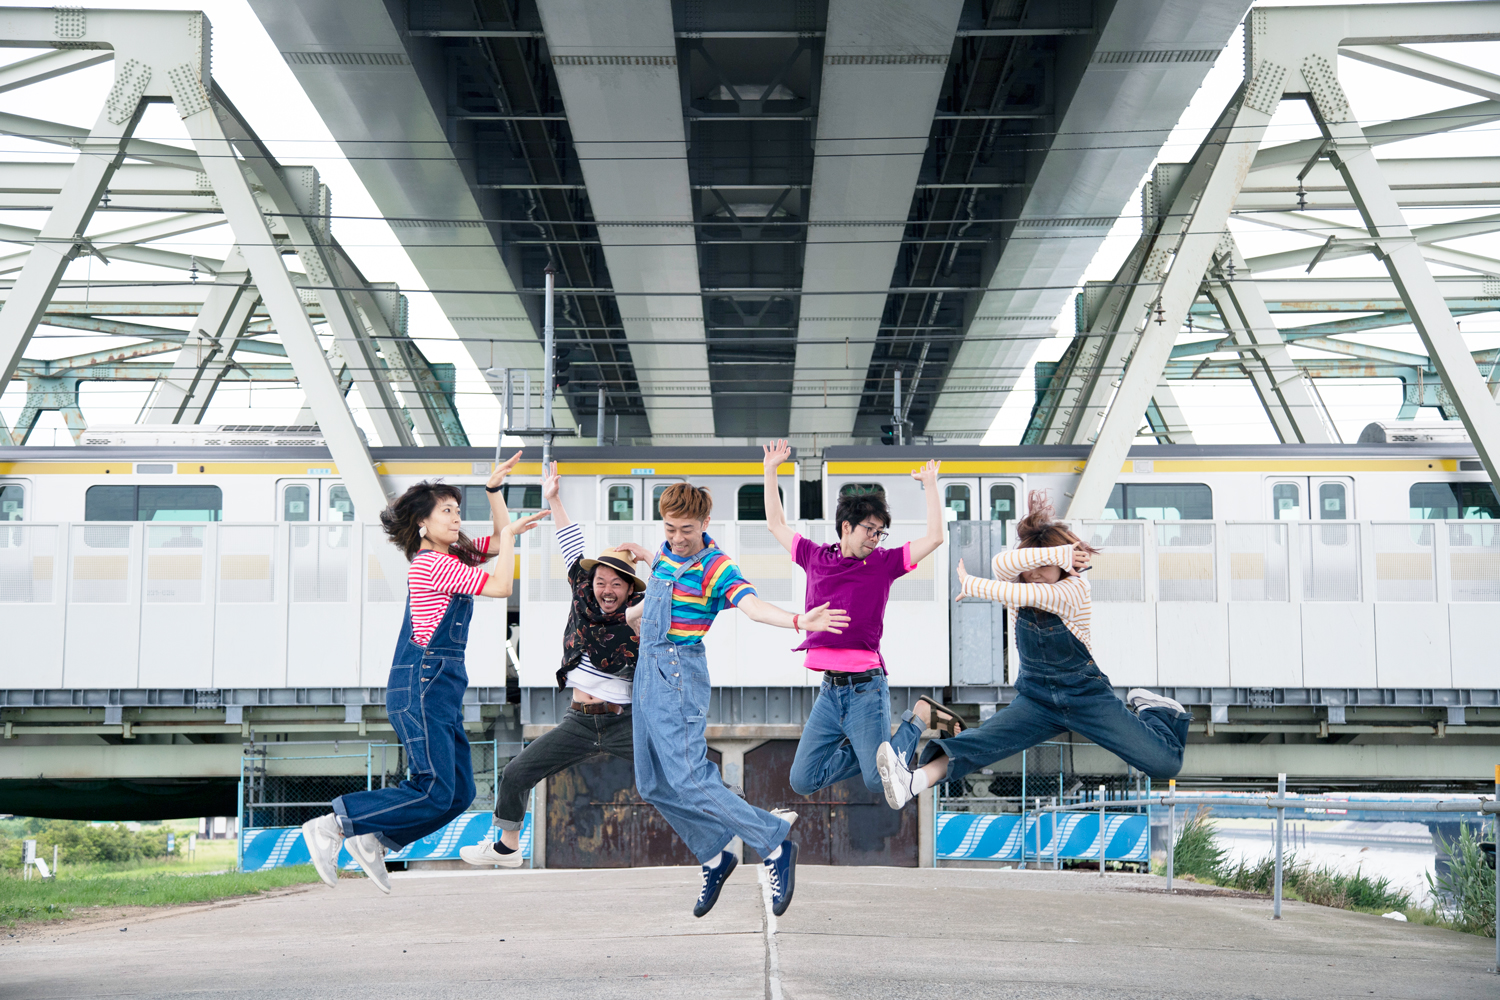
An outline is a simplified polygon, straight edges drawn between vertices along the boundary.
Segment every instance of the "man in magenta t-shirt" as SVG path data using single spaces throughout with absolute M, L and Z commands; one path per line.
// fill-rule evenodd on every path
M 892 520 L 883 493 L 850 494 L 839 499 L 835 520 L 840 542 L 819 547 L 788 527 L 777 484 L 777 467 L 791 456 L 786 440 L 765 447 L 765 503 L 768 529 L 807 574 L 806 607 L 829 602 L 846 609 L 851 619 L 841 633 L 809 633 L 798 650 L 806 652 L 806 667 L 823 673 L 822 688 L 804 727 L 790 774 L 791 789 L 803 796 L 858 774 L 872 793 L 884 790 L 876 765 L 877 748 L 887 740 L 908 758 L 930 722 L 949 732 L 961 727 L 954 712 L 925 697 L 903 715 L 901 729 L 891 735 L 890 700 L 884 660 L 879 649 L 891 585 L 944 543 L 944 525 L 937 487 L 938 462 L 930 461 L 911 475 L 925 486 L 927 504 L 927 535 L 893 550 L 880 547 Z

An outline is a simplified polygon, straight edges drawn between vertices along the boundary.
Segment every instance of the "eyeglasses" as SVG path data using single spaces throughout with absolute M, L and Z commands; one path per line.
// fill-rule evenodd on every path
M 873 527 L 861 522 L 858 526 L 863 529 L 866 535 L 874 539 L 878 542 L 885 540 L 889 535 L 888 531 L 877 527 Z

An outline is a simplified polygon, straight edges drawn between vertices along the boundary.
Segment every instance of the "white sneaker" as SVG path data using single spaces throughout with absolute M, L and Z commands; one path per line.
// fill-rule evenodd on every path
M 353 859 L 383 894 L 391 893 L 390 877 L 384 861 L 386 850 L 373 833 L 348 838 L 346 844 Z
M 1184 706 L 1177 701 L 1155 693 L 1143 688 L 1133 688 L 1127 694 L 1126 702 L 1128 706 L 1137 713 L 1144 708 L 1164 708 L 1180 713 L 1185 712 Z
M 345 838 L 337 818 L 332 812 L 304 823 L 301 828 L 304 841 L 307 847 L 313 864 L 321 880 L 331 887 L 337 887 L 338 880 L 337 861 L 339 849 Z
M 888 741 L 881 744 L 877 752 L 877 769 L 881 777 L 887 803 L 892 809 L 899 810 L 912 799 L 913 772 Z
M 505 868 L 520 868 L 524 862 L 522 852 L 518 849 L 508 854 L 501 854 L 495 848 L 493 842 L 487 841 L 481 844 L 460 847 L 460 855 L 463 861 L 473 866 L 497 866 Z
M 795 825 L 799 815 L 796 811 L 784 808 L 776 808 L 770 810 L 770 814 L 779 818 L 784 819 L 791 825 Z

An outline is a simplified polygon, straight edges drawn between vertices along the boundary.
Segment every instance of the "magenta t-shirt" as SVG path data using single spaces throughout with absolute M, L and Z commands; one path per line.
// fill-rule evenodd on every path
M 837 543 L 821 546 L 815 545 L 799 534 L 795 539 L 793 559 L 807 574 L 805 607 L 812 608 L 827 603 L 833 608 L 846 610 L 851 620 L 841 633 L 823 632 L 808 633 L 805 640 L 797 649 L 808 651 L 807 665 L 810 669 L 862 671 L 883 664 L 879 651 L 890 588 L 895 581 L 915 568 L 908 543 L 898 549 L 876 548 L 863 560 L 845 557 Z M 837 655 L 818 655 L 820 650 L 829 652 L 840 651 Z

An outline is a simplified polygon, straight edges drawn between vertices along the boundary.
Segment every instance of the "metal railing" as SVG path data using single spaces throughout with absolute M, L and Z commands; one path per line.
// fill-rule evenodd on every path
M 1283 891 L 1283 872 L 1286 809 L 1344 809 L 1350 804 L 1347 799 L 1288 797 L 1286 790 L 1286 773 L 1278 774 L 1278 792 L 1264 796 L 1261 808 L 1274 809 L 1276 814 L 1274 879 L 1273 886 L 1273 919 L 1281 919 Z M 1166 878 L 1166 892 L 1173 892 L 1175 856 L 1175 808 L 1178 804 L 1202 806 L 1226 805 L 1244 807 L 1254 802 L 1262 796 L 1178 798 L 1174 779 L 1169 782 L 1169 791 L 1163 795 L 1115 802 L 1114 806 L 1165 807 L 1169 810 L 1169 828 L 1174 835 L 1168 838 Z M 1478 797 L 1463 799 L 1440 800 L 1422 804 L 1425 812 L 1489 815 L 1493 817 L 1496 840 L 1500 844 L 1500 764 L 1495 769 L 1495 795 L 1490 798 Z M 1411 812 L 1411 801 L 1359 800 L 1358 809 L 1379 812 Z M 1500 975 L 1500 870 L 1496 871 L 1495 883 L 1496 921 L 1496 973 Z M 1079 811 L 1076 805 L 1037 806 L 1037 814 Z M 1102 878 L 1105 871 L 1104 852 L 1101 848 L 1099 873 Z M 1099 804 L 1101 823 L 1106 803 L 1101 796 Z

